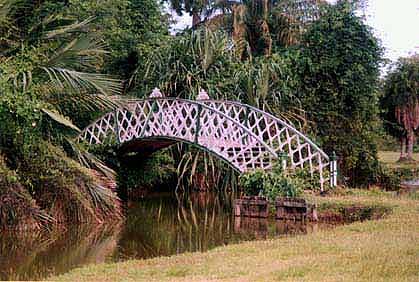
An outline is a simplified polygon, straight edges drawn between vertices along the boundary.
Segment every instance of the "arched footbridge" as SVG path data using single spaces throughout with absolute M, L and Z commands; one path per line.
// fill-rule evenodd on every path
M 128 100 L 124 105 L 108 113 L 94 122 L 82 131 L 78 137 L 78 141 L 84 141 L 91 145 L 112 142 L 118 143 L 128 151 L 134 151 L 146 145 L 153 150 L 169 146 L 177 142 L 191 143 L 208 151 L 223 159 L 241 173 L 258 168 L 268 170 L 281 155 L 288 155 L 286 165 L 293 169 L 307 169 L 312 175 L 317 174 L 319 178 L 321 190 L 330 179 L 330 184 L 334 187 L 336 175 L 336 164 L 330 161 L 328 155 L 324 152 L 306 136 L 284 121 L 268 113 L 248 105 L 231 101 L 205 100 L 190 100 L 175 98 L 148 98 L 140 100 Z

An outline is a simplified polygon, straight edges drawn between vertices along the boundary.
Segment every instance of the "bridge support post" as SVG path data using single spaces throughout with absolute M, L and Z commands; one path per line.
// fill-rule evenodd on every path
M 284 172 L 285 172 L 287 165 L 287 160 L 288 154 L 282 151 L 281 153 L 280 151 L 279 158 L 281 163 L 281 167 Z
M 335 152 L 334 151 L 332 155 L 330 158 L 330 187 L 336 187 L 337 185 L 337 157 Z

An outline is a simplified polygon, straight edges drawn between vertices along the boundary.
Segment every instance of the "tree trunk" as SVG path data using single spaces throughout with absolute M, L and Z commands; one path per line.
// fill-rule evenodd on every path
M 201 19 L 199 13 L 195 11 L 193 11 L 192 14 L 192 29 L 196 29 L 197 25 L 201 22 Z
M 415 134 L 413 130 L 414 129 L 410 130 L 409 130 L 407 134 L 407 160 L 409 160 L 409 161 L 413 160 L 413 149 L 415 141 Z
M 404 136 L 400 137 L 400 156 L 399 161 L 404 161 L 406 158 L 406 138 L 407 137 Z

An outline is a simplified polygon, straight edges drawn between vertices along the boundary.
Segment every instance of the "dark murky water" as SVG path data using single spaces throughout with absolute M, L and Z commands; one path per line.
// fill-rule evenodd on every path
M 33 280 L 67 272 L 74 268 L 94 263 L 111 262 L 132 259 L 149 258 L 159 256 L 166 256 L 186 252 L 205 251 L 214 247 L 238 242 L 292 234 L 300 234 L 314 231 L 320 226 L 316 225 L 261 219 L 236 218 L 232 215 L 231 198 L 225 201 L 219 196 L 209 193 L 197 193 L 181 199 L 169 194 L 155 196 L 136 202 L 127 203 L 126 221 L 119 224 L 105 224 L 101 226 L 83 225 L 73 226 L 65 232 L 47 234 L 40 232 L 21 232 L 18 236 L 14 235 L 0 234 L 0 280 Z

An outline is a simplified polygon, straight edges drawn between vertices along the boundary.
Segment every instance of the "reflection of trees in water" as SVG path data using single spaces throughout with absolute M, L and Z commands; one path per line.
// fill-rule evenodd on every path
M 225 199 L 223 195 L 203 192 L 205 193 L 178 194 L 176 198 L 166 197 L 151 199 L 133 204 L 127 216 L 127 225 L 123 233 L 120 244 L 121 258 L 146 258 L 161 255 L 169 255 L 189 251 L 204 251 L 212 247 L 225 243 L 233 233 L 233 218 L 231 212 L 231 200 Z
M 126 222 L 121 226 L 113 223 L 97 227 L 83 225 L 74 227 L 65 232 L 52 232 L 47 234 L 39 232 L 22 233 L 17 236 L 0 234 L 0 279 L 40 279 L 52 274 L 66 272 L 73 268 L 87 264 L 124 259 L 147 258 L 158 256 L 166 256 L 189 251 L 205 251 L 216 246 L 247 240 L 262 239 L 279 235 L 310 233 L 316 225 L 306 225 L 300 222 L 286 221 L 276 221 L 272 219 L 237 218 L 232 215 L 232 204 L 234 195 L 229 194 L 205 193 L 178 194 L 176 198 L 169 195 L 150 198 L 137 202 L 131 202 L 127 204 Z
M 313 225 L 307 225 L 301 222 L 287 221 L 276 221 L 272 219 L 235 218 L 232 213 L 232 204 L 234 196 L 214 193 L 202 192 L 204 193 L 188 193 L 177 194 L 176 198 L 170 197 L 164 197 L 149 199 L 139 202 L 131 203 L 127 217 L 126 226 L 121 235 L 118 255 L 119 259 L 138 258 L 148 258 L 158 256 L 166 256 L 184 252 L 205 251 L 216 246 L 247 240 L 262 239 L 279 235 L 294 234 L 304 234 L 313 230 Z
M 116 248 L 121 228 L 120 224 L 111 224 L 107 225 L 80 225 L 72 227 L 64 232 L 23 232 L 16 234 L 2 234 L 0 238 L 0 280 L 26 280 L 41 279 L 53 274 L 63 273 L 68 271 L 73 268 L 91 263 L 96 263 L 103 262 L 112 255 Z
M 155 199 L 151 199 L 133 204 L 127 216 L 127 225 L 122 234 L 120 245 L 120 258 L 147 258 L 156 256 L 169 255 L 189 251 L 203 251 L 208 249 L 212 246 L 218 245 L 226 238 L 225 234 L 231 233 L 231 226 L 232 218 L 230 213 L 224 210 L 220 200 L 214 193 L 192 193 L 190 196 L 180 195 L 176 198 L 167 197 Z

